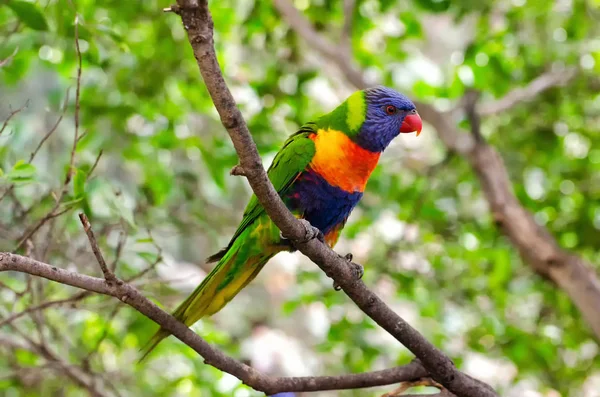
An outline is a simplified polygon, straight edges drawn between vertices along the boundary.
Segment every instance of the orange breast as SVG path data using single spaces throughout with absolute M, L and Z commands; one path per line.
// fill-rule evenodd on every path
M 368 179 L 378 162 L 381 153 L 374 153 L 362 148 L 350 140 L 350 138 L 340 131 L 328 129 L 330 130 L 319 130 L 317 134 L 313 134 L 309 137 L 315 142 L 316 152 L 309 166 L 319 174 L 330 184 L 348 192 L 364 191 Z

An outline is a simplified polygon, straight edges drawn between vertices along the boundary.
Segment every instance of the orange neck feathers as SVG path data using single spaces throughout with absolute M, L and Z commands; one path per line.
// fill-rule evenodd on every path
M 314 171 L 321 175 L 330 185 L 338 187 L 347 192 L 363 192 L 367 183 L 369 177 L 376 166 L 380 157 L 380 153 L 372 152 L 362 148 L 351 140 L 348 136 L 339 131 L 330 129 L 326 130 L 320 129 L 317 134 L 310 135 L 310 138 L 315 142 L 316 152 L 309 166 Z

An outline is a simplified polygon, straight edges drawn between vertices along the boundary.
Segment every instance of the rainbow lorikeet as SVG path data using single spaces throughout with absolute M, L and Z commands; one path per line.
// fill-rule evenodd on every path
M 304 125 L 295 134 L 291 135 L 277 154 L 268 170 L 269 178 L 282 199 L 291 212 L 317 229 L 319 237 L 332 247 L 335 245 L 350 213 L 361 198 L 369 177 L 376 166 L 381 153 L 399 133 L 421 132 L 422 123 L 414 104 L 403 95 L 387 87 L 378 86 L 354 93 L 330 113 Z M 189 327 L 203 317 L 214 314 L 224 307 L 237 293 L 253 280 L 270 258 L 282 251 L 293 251 L 293 246 L 280 235 L 280 231 L 270 219 L 253 194 L 241 222 L 227 247 L 208 258 L 206 262 L 219 262 L 216 266 L 191 295 L 172 314 Z M 145 350 L 144 357 L 163 339 L 170 334 L 161 328 L 149 342 Z

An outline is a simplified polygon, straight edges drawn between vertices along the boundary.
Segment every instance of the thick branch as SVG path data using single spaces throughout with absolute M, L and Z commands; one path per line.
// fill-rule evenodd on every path
M 257 390 L 270 394 L 286 391 L 306 392 L 311 391 L 351 389 L 386 385 L 415 380 L 429 375 L 420 362 L 415 361 L 407 365 L 375 372 L 337 376 L 309 377 L 270 377 L 246 365 L 239 362 L 210 345 L 192 330 L 150 301 L 131 285 L 123 282 L 108 283 L 103 279 L 84 275 L 53 266 L 22 256 L 9 253 L 0 253 L 0 271 L 16 271 L 41 277 L 67 285 L 94 292 L 115 297 L 137 310 L 158 324 L 193 349 L 204 358 L 206 363 L 235 376 L 247 385 Z
M 296 241 L 297 248 L 319 266 L 329 277 L 333 278 L 344 291 L 364 312 L 416 355 L 430 373 L 432 377 L 451 391 L 461 396 L 485 397 L 496 396 L 494 392 L 457 370 L 450 359 L 395 313 L 376 295 L 368 289 L 362 281 L 356 279 L 346 261 L 324 244 L 315 239 L 304 242 L 306 235 L 305 228 L 289 211 L 279 197 L 268 179 L 255 145 L 239 110 L 224 80 L 215 54 L 213 40 L 213 23 L 206 0 L 178 0 L 178 10 L 205 83 L 223 123 L 229 134 L 240 159 L 240 164 L 244 171 L 255 194 L 269 216 L 286 237 Z
M 600 281 L 591 264 L 576 256 L 561 249 L 555 239 L 547 230 L 536 222 L 532 214 L 523 207 L 515 196 L 503 160 L 497 151 L 481 139 L 469 154 L 467 158 L 476 172 L 496 223 L 509 238 L 526 262 L 530 264 L 536 272 L 551 279 L 570 296 L 598 338 L 600 338 Z M 472 129 L 478 134 L 479 124 L 473 102 L 466 112 L 470 119 Z
M 546 275 L 568 294 L 596 335 L 600 340 L 600 282 L 590 263 L 575 255 L 561 249 L 547 229 L 537 225 L 531 213 L 522 206 L 514 195 L 507 171 L 498 152 L 487 144 L 476 143 L 477 134 L 467 134 L 460 131 L 455 122 L 453 112 L 442 113 L 429 104 L 415 102 L 421 116 L 426 122 L 433 126 L 441 140 L 450 151 L 463 155 L 470 163 L 478 178 L 494 216 L 502 226 L 502 230 L 518 250 L 526 263 L 539 273 Z M 559 72 L 552 72 L 543 74 L 524 87 L 515 89 L 502 99 L 482 105 L 477 115 L 490 115 L 511 109 L 520 103 L 534 98 L 542 92 L 552 87 L 564 85 L 576 75 L 577 68 L 570 68 Z M 289 0 L 275 0 L 274 4 L 291 27 L 315 49 L 323 55 L 328 55 L 322 48 L 323 37 L 316 32 L 309 22 L 293 5 Z M 358 88 L 364 88 L 366 84 L 361 72 L 352 68 L 350 62 L 340 62 L 338 58 L 331 57 L 348 81 Z

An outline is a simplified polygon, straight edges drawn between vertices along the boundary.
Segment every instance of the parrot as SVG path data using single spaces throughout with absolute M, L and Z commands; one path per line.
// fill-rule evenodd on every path
M 269 179 L 288 209 L 298 218 L 308 223 L 316 232 L 317 237 L 333 248 L 337 242 L 349 216 L 363 195 L 368 179 L 375 168 L 381 155 L 395 137 L 402 133 L 421 133 L 422 121 L 413 102 L 401 93 L 384 86 L 376 86 L 354 92 L 331 112 L 303 125 L 287 139 L 276 155 L 267 171 Z M 226 247 L 207 259 L 207 263 L 218 262 L 214 268 L 188 298 L 183 301 L 172 314 L 189 327 L 204 317 L 217 313 L 249 283 L 253 280 L 269 260 L 279 252 L 295 250 L 292 243 L 283 237 L 256 197 L 252 195 L 244 212 L 241 222 Z M 161 327 L 148 342 L 143 352 L 140 362 L 170 333 Z M 363 277 L 361 267 L 356 277 Z M 351 261 L 351 254 L 346 257 Z

